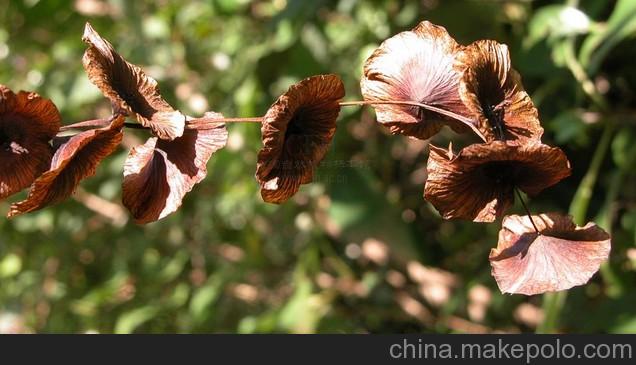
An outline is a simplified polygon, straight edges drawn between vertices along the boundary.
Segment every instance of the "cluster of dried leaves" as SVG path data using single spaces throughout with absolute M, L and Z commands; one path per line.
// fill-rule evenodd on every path
M 403 32 L 385 41 L 367 60 L 361 85 L 364 98 L 370 102 L 415 101 L 457 114 L 456 118 L 409 105 L 380 104 L 376 106 L 378 120 L 394 133 L 425 139 L 435 135 L 445 124 L 457 132 L 475 132 L 483 141 L 454 152 L 452 146 L 442 148 L 431 145 L 427 168 L 428 175 L 423 196 L 431 202 L 445 219 L 461 218 L 479 222 L 492 222 L 503 215 L 514 204 L 515 193 L 522 191 L 532 197 L 570 175 L 570 164 L 562 150 L 542 143 L 541 139 L 543 132 L 535 106 L 523 87 L 519 73 L 513 69 L 507 47 L 492 40 L 480 40 L 466 46 L 459 45 L 443 28 L 423 21 L 411 31 Z M 491 251 L 490 258 L 493 274 L 502 292 L 531 295 L 551 291 L 563 290 L 586 283 L 608 257 L 610 249 L 610 236 L 592 222 L 581 228 L 575 225 L 570 216 L 552 213 L 536 215 L 504 217 L 497 248 Z
M 478 41 L 467 46 L 460 45 L 441 27 L 423 21 L 415 28 L 386 40 L 366 61 L 361 87 L 365 102 L 375 106 L 378 121 L 395 133 L 426 140 L 447 126 L 459 133 L 473 133 L 483 140 L 459 151 L 431 146 L 424 197 L 434 205 L 445 219 L 461 218 L 490 223 L 501 217 L 514 202 L 516 189 L 532 196 L 570 175 L 569 162 L 562 150 L 541 143 L 542 130 L 536 108 L 523 88 L 519 74 L 512 68 L 507 47 L 494 41 Z M 136 119 L 138 127 L 150 130 L 153 136 L 143 144 L 132 149 L 124 165 L 122 199 L 137 223 L 144 224 L 163 218 L 178 209 L 186 193 L 206 177 L 206 164 L 214 153 L 225 146 L 228 136 L 223 115 L 212 111 L 196 119 L 182 114 L 162 98 L 156 81 L 120 56 L 109 42 L 100 37 L 88 23 L 82 39 L 88 45 L 82 62 L 89 78 L 112 103 L 112 116 L 105 120 L 89 121 L 62 126 L 60 114 L 53 103 L 32 92 L 14 92 L 0 85 L 0 200 L 31 186 L 27 199 L 11 205 L 8 217 L 34 211 L 68 198 L 84 178 L 94 175 L 97 165 L 117 148 L 121 141 L 126 117 Z M 569 217 L 557 214 L 542 214 L 528 217 L 508 216 L 504 218 L 498 246 L 490 255 L 494 275 L 502 292 L 532 294 L 565 289 L 587 282 L 609 255 L 610 237 L 593 223 L 578 228 Z M 313 180 L 314 171 L 329 149 L 345 92 L 342 81 L 335 75 L 317 75 L 293 85 L 274 102 L 261 121 L 263 147 L 258 155 L 256 175 L 264 201 L 278 204 L 286 201 L 297 192 L 300 186 Z M 67 136 L 59 132 L 78 129 L 78 134 Z

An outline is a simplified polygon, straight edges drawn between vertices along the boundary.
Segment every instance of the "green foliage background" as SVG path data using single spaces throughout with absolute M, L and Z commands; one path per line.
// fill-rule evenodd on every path
M 303 187 L 296 197 L 280 207 L 262 203 L 253 174 L 261 136 L 257 125 L 229 125 L 230 143 L 210 161 L 208 178 L 186 197 L 181 211 L 159 222 L 143 227 L 134 225 L 120 206 L 121 169 L 128 149 L 148 136 L 129 132 L 121 149 L 101 166 L 96 177 L 87 180 L 76 198 L 46 210 L 12 220 L 0 219 L 0 330 L 24 332 L 345 332 L 489 332 L 493 331 L 636 332 L 636 67 L 636 1 L 496 1 L 220 0 L 200 1 L 0 0 L 0 82 L 14 89 L 34 90 L 56 102 L 66 123 L 106 116 L 110 105 L 89 82 L 81 66 L 83 25 L 87 20 L 129 60 L 142 66 L 159 81 L 164 95 L 173 105 L 194 116 L 213 109 L 229 116 L 259 116 L 293 82 L 317 73 L 337 73 L 345 80 L 348 100 L 360 100 L 359 83 L 362 62 L 381 41 L 426 19 L 446 27 L 461 44 L 488 37 L 510 45 L 513 63 L 539 110 L 547 143 L 563 147 L 571 161 L 574 175 L 528 202 L 532 211 L 570 211 L 580 223 L 593 219 L 613 235 L 612 259 L 589 284 L 562 294 L 532 297 L 500 295 L 490 271 L 487 255 L 496 244 L 500 222 L 488 225 L 443 220 L 422 197 L 428 143 L 390 135 L 375 123 L 373 109 L 344 108 L 332 150 L 319 170 L 317 182 Z M 457 147 L 468 141 L 447 130 L 432 141 L 445 146 L 451 137 Z M 6 212 L 9 202 L 0 202 L 0 210 Z

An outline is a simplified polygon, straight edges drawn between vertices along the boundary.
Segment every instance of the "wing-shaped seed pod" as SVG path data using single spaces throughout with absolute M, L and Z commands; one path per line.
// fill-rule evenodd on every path
M 87 22 L 82 39 L 88 46 L 83 57 L 83 64 L 91 82 L 96 85 L 111 102 L 116 111 L 131 114 L 144 126 L 151 128 L 155 135 L 162 139 L 172 140 L 181 136 L 184 132 L 185 116 L 171 107 L 169 103 L 162 98 L 156 80 L 146 75 L 141 68 L 128 62 L 116 52 L 111 44 L 103 38 Z
M 228 136 L 227 130 L 224 123 L 219 123 L 216 127 L 208 126 L 201 130 L 187 129 L 182 136 L 172 141 L 161 140 L 155 137 L 148 139 L 146 143 L 132 149 L 124 165 L 123 196 L 123 204 L 130 210 L 137 224 L 145 224 L 161 219 L 174 212 L 181 206 L 183 198 L 195 185 L 203 180 L 207 174 L 207 164 L 213 153 L 222 148 L 226 145 Z M 223 119 L 222 114 L 209 112 L 205 114 L 207 118 Z
M 517 188 L 530 195 L 535 195 L 544 189 L 557 183 L 571 173 L 570 164 L 562 150 L 542 144 L 538 142 L 522 146 L 499 141 L 486 144 L 472 144 L 455 154 L 450 150 L 439 148 L 431 145 L 427 167 L 428 175 L 425 186 L 424 197 L 435 206 L 445 219 L 461 218 L 481 222 L 491 222 L 504 214 L 506 209 L 514 203 L 514 189 Z
M 21 91 L 16 94 L 4 85 L 0 85 L 0 200 L 10 196 L 22 190 L 32 184 L 39 175 L 48 168 L 53 154 L 49 141 L 57 134 L 61 123 L 61 117 L 56 107 L 50 100 L 42 98 L 37 93 Z
M 532 215 L 532 222 L 528 216 L 511 215 L 504 218 L 497 248 L 491 250 L 490 259 L 493 274 L 502 293 L 533 295 L 551 291 L 567 290 L 574 286 L 586 284 L 599 269 L 601 263 L 608 259 L 611 247 L 611 240 L 609 234 L 591 222 L 582 227 L 573 224 L 572 217 L 554 213 Z M 533 221 L 539 232 L 534 231 Z
M 49 169 L 36 179 L 33 183 L 26 200 L 12 204 L 8 217 L 12 217 L 41 209 L 45 207 L 62 201 L 71 196 L 79 184 L 81 180 L 94 175 L 98 164 L 115 150 L 122 140 L 123 135 L 122 130 L 125 118 L 122 114 L 113 117 L 110 125 L 103 128 L 86 131 L 73 136 L 59 147 L 53 156 Z
M 490 40 L 481 40 L 473 43 L 463 49 L 459 54 L 457 68 L 462 74 L 460 85 L 460 96 L 470 112 L 471 117 L 477 120 L 477 127 L 489 143 L 495 140 L 505 140 L 513 144 L 531 143 L 535 141 L 540 141 L 543 131 L 538 118 L 538 112 L 529 96 L 523 87 L 520 75 L 511 66 L 511 61 L 507 46 Z
M 264 117 L 261 129 L 263 146 L 258 155 L 256 176 L 261 188 L 261 195 L 264 201 L 279 204 L 284 202 L 297 192 L 301 184 L 307 184 L 313 180 L 314 172 L 328 150 L 336 130 L 336 122 L 340 109 L 339 101 L 345 96 L 344 85 L 337 75 L 319 75 L 307 78 L 294 85 L 273 104 Z
M 455 67 L 456 59 L 461 48 L 443 27 L 424 21 L 410 31 L 402 32 L 384 41 L 365 62 L 361 84 L 362 93 L 366 101 L 402 101 L 422 103 L 465 116 L 469 113 L 459 95 L 459 84 L 461 73 Z M 428 139 L 438 132 L 444 125 L 449 125 L 457 132 L 471 131 L 466 125 L 437 113 L 415 106 L 389 105 L 375 105 L 378 122 L 388 127 L 392 133 L 412 136 L 421 139 Z

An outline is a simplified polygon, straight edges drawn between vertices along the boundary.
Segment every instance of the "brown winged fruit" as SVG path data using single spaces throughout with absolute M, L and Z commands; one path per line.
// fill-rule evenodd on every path
M 110 125 L 106 127 L 82 132 L 73 136 L 60 146 L 58 148 L 53 156 L 50 166 L 45 172 L 34 181 L 26 199 L 11 205 L 8 217 L 12 217 L 41 209 L 49 205 L 60 202 L 71 196 L 79 184 L 81 180 L 94 175 L 98 164 L 115 150 L 121 141 L 123 136 L 122 130 L 125 118 L 123 115 L 112 116 Z
M 16 94 L 4 85 L 0 85 L 0 200 L 19 192 L 30 185 L 49 166 L 53 152 L 49 142 L 57 134 L 60 127 L 61 117 L 56 107 L 50 100 L 42 98 L 37 93 L 21 91 Z
M 264 201 L 279 204 L 284 202 L 297 192 L 301 184 L 307 184 L 313 180 L 314 171 L 327 152 L 336 130 L 336 122 L 340 109 L 339 101 L 344 97 L 344 85 L 337 75 L 319 75 L 307 78 L 294 85 L 273 104 L 264 117 L 261 129 L 263 146 L 258 155 L 256 177 L 261 189 L 261 195 Z
M 504 218 L 497 248 L 491 250 L 490 259 L 493 274 L 502 293 L 515 293 L 529 295 L 539 294 L 549 291 L 559 291 L 587 283 L 594 274 L 599 270 L 600 264 L 608 258 L 611 247 L 610 235 L 593 223 L 587 223 L 583 228 L 573 223 L 572 217 L 554 213 L 532 215 L 532 220 L 527 216 L 512 215 Z M 531 221 L 537 226 L 539 233 L 535 231 Z
M 461 48 L 443 27 L 424 21 L 411 30 L 400 33 L 384 41 L 365 62 L 361 84 L 362 95 L 366 101 L 395 101 L 423 103 L 461 115 L 470 114 L 459 96 L 459 84 L 461 73 L 454 66 Z M 412 136 L 421 139 L 427 139 L 434 135 L 445 125 L 450 125 L 457 133 L 469 130 L 465 125 L 436 113 L 417 106 L 389 105 L 375 104 L 375 108 L 378 122 L 389 128 L 392 133 Z
M 204 129 L 186 129 L 182 136 L 172 141 L 161 140 L 155 137 L 149 138 L 145 144 L 133 148 L 126 160 L 124 167 L 123 194 L 123 204 L 131 211 L 136 223 L 141 224 L 149 223 L 161 219 L 174 212 L 181 206 L 184 196 L 207 176 L 207 164 L 213 153 L 222 148 L 226 145 L 228 134 L 225 124 L 220 122 L 215 126 L 209 126 Z M 207 112 L 205 118 L 222 119 L 222 115 L 218 113 Z
M 488 142 L 496 140 L 505 140 L 515 144 L 522 144 L 540 140 L 544 129 L 540 126 L 537 110 L 522 85 L 520 75 L 511 66 L 510 57 L 507 46 L 490 40 L 481 40 L 473 43 L 463 49 L 459 54 L 456 67 L 462 74 L 459 90 L 461 98 L 470 112 L 470 116 L 477 121 L 477 128 Z
M 461 218 L 481 222 L 491 222 L 504 214 L 505 210 L 514 203 L 514 189 L 518 189 L 532 196 L 553 185 L 571 174 L 570 164 L 562 150 L 542 144 L 538 142 L 525 145 L 517 145 L 499 141 L 487 144 L 472 144 L 455 154 L 450 147 L 448 150 L 431 145 L 427 167 L 428 175 L 425 187 L 425 199 L 432 203 L 445 219 Z
M 144 126 L 149 127 L 155 135 L 162 139 L 172 140 L 181 136 L 184 132 L 185 116 L 171 107 L 161 96 L 156 80 L 146 75 L 141 68 L 128 62 L 116 52 L 111 44 L 103 38 L 87 22 L 82 40 L 88 45 L 83 57 L 83 64 L 91 82 L 96 85 L 111 102 L 116 112 L 124 112 L 133 116 Z

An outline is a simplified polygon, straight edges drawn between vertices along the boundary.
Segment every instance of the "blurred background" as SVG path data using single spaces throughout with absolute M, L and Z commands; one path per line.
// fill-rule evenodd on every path
M 148 137 L 142 133 L 127 133 L 121 149 L 101 165 L 96 176 L 85 181 L 73 199 L 54 207 L 12 220 L 0 219 L 0 332 L 140 333 L 179 332 L 281 333 L 488 332 L 520 332 L 617 333 L 636 332 L 636 60 L 636 1 L 504 1 L 212 0 L 208 1 L 0 0 L 0 82 L 15 90 L 33 90 L 55 101 L 67 123 L 109 115 L 109 104 L 87 78 L 81 65 L 83 24 L 88 21 L 130 61 L 140 65 L 159 82 L 165 99 L 192 116 L 214 109 L 228 116 L 259 116 L 293 82 L 317 73 L 337 73 L 345 80 L 348 100 L 360 100 L 359 81 L 363 60 L 385 39 L 426 19 L 443 26 L 463 45 L 485 37 L 509 44 L 514 64 L 539 110 L 545 131 L 544 142 L 564 148 L 573 166 L 573 176 L 528 202 L 532 212 L 570 211 L 579 223 L 593 220 L 613 234 L 612 258 L 588 284 L 560 294 L 532 297 L 501 295 L 490 273 L 488 251 L 496 245 L 500 221 L 489 225 L 444 220 L 422 197 L 426 176 L 427 142 L 390 135 L 376 123 L 371 108 L 343 108 L 332 149 L 318 171 L 316 182 L 305 186 L 292 200 L 280 206 L 262 203 L 254 177 L 256 154 L 260 148 L 259 126 L 231 124 L 228 146 L 210 160 L 208 178 L 187 195 L 182 208 L 164 221 L 137 227 L 120 204 L 122 165 L 128 150 Z M 446 130 L 431 141 L 438 145 L 464 145 L 471 141 Z M 10 202 L 3 201 L 0 210 L 6 212 Z M 509 213 L 522 213 L 520 205 Z

